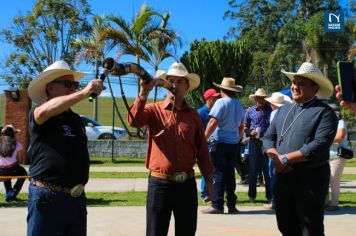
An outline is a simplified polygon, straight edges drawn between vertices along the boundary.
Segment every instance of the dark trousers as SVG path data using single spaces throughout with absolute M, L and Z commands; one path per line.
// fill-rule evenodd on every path
M 267 199 L 271 199 L 270 176 L 269 178 L 268 167 L 268 157 L 263 153 L 262 148 L 262 144 L 263 144 L 261 140 L 251 137 L 249 144 L 249 185 L 248 196 L 251 198 L 256 198 L 257 191 L 256 188 L 258 174 L 261 170 L 265 179 L 265 194 Z
M 25 168 L 18 164 L 16 164 L 10 168 L 0 169 L 0 176 L 20 176 L 27 175 L 27 170 L 26 172 Z M 12 190 L 13 188 L 16 192 L 16 194 L 20 191 L 22 187 L 25 180 L 26 179 L 17 179 L 15 184 L 12 188 L 12 185 L 11 180 L 8 180 L 4 181 L 4 185 L 6 192 L 6 193 Z
M 236 170 L 239 175 L 240 175 L 241 179 L 241 180 L 245 180 L 247 175 L 246 167 L 246 163 L 243 163 L 243 161 L 241 155 L 241 148 L 245 147 L 244 146 L 242 143 L 238 143 L 238 150 L 236 158 L 235 167 Z
M 224 193 L 226 192 L 227 207 L 231 208 L 235 207 L 237 198 L 235 192 L 236 188 L 236 184 L 235 173 L 234 167 L 238 150 L 238 144 L 228 144 L 216 142 L 216 146 L 217 145 L 215 150 L 211 152 L 211 156 L 213 165 L 213 178 L 214 182 L 213 184 L 214 192 L 215 196 L 212 202 L 212 207 L 219 209 L 223 209 L 224 203 Z
M 275 206 L 278 227 L 281 233 L 285 236 L 324 236 L 324 227 L 323 223 L 324 217 L 324 205 L 329 183 L 330 175 L 330 168 L 328 163 L 325 165 L 313 168 L 305 169 L 296 169 L 287 174 L 277 174 L 276 181 L 274 186 Z
M 146 209 L 146 236 L 167 236 L 172 212 L 175 219 L 175 236 L 191 236 L 195 235 L 197 223 L 197 209 L 198 207 L 197 190 L 195 178 L 191 178 L 183 183 L 176 183 L 150 176 L 148 180 L 148 185 Z

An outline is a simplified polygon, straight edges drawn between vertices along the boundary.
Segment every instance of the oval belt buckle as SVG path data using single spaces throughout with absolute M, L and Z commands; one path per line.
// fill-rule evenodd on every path
M 179 173 L 175 173 L 172 177 L 174 182 L 178 183 L 182 183 L 186 181 L 188 178 L 188 174 L 184 172 L 177 172 Z
M 84 189 L 84 185 L 83 184 L 79 184 L 75 186 L 70 190 L 70 195 L 73 197 L 78 197 L 83 193 Z

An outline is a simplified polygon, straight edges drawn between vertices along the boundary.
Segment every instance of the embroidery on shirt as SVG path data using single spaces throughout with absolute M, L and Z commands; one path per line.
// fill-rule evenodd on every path
M 70 126 L 68 125 L 62 125 L 63 132 L 63 136 L 70 137 L 75 137 L 75 134 L 72 133 L 72 130 Z

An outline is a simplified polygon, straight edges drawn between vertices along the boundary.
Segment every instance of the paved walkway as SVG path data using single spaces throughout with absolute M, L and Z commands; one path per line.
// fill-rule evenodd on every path
M 133 166 L 125 167 L 105 167 L 91 166 L 90 169 L 91 172 L 148 172 L 146 168 L 147 167 L 142 166 L 132 167 Z M 346 174 L 356 174 L 356 167 L 345 167 L 343 173 Z M 196 167 L 194 169 L 196 173 L 200 173 L 199 169 L 200 168 Z
M 253 206 L 239 207 L 241 213 L 236 215 L 204 215 L 199 212 L 207 206 L 199 207 L 197 236 L 228 236 L 232 235 L 237 236 L 257 236 L 261 235 L 268 236 L 280 235 L 276 225 L 274 212 L 265 210 L 260 206 Z M 108 236 L 125 235 L 138 236 L 145 235 L 145 207 L 88 207 L 88 236 Z M 356 229 L 356 208 L 343 208 L 339 211 L 325 214 L 325 227 L 326 235 L 331 236 L 336 235 L 351 236 L 355 235 Z M 86 186 L 86 192 L 101 192 L 142 191 L 146 191 L 147 185 L 147 178 L 133 179 L 96 179 L 92 178 Z M 0 223 L 1 235 L 6 235 L 21 236 L 26 234 L 26 220 L 27 208 L 0 208 Z M 148 171 L 143 167 L 91 167 L 91 172 L 143 172 Z M 356 192 L 356 181 L 342 181 L 341 186 L 341 191 L 349 191 Z M 344 173 L 351 174 L 356 174 L 356 168 L 345 168 Z M 174 235 L 174 216 L 172 218 L 169 235 Z M 237 192 L 247 191 L 247 186 L 237 186 Z M 28 181 L 26 181 L 22 191 L 26 192 L 28 188 Z M 0 192 L 4 192 L 3 186 L 0 182 Z M 257 191 L 264 191 L 264 187 L 259 187 Z
M 95 178 L 91 178 L 86 186 L 86 192 L 114 192 L 137 191 L 147 191 L 147 178 L 117 179 L 118 178 L 113 179 L 107 178 L 103 179 Z M 91 167 L 90 170 L 92 172 L 147 172 L 148 174 L 146 167 Z M 344 192 L 350 191 L 351 192 L 356 192 L 356 180 L 342 180 L 341 183 L 341 191 Z M 356 174 L 356 167 L 347 167 L 344 171 L 345 174 Z M 248 186 L 244 186 L 238 185 L 236 189 L 237 192 L 248 192 Z M 28 192 L 28 181 L 26 181 L 23 187 L 22 192 Z M 258 187 L 257 190 L 259 193 L 265 191 L 265 187 Z M 0 194 L 5 192 L 4 188 L 2 184 L 0 184 Z M 200 189 L 200 181 L 198 178 L 197 183 L 198 189 Z M 198 167 L 196 170 L 197 174 L 199 172 Z
M 231 215 L 226 214 L 220 215 L 204 215 L 199 212 L 206 207 L 199 207 L 197 236 L 273 236 L 280 235 L 276 225 L 275 216 L 273 212 L 264 210 L 260 207 L 240 207 L 241 214 Z M 145 235 L 145 207 L 88 207 L 88 236 L 140 236 Z M 325 225 L 325 232 L 327 236 L 354 236 L 356 231 L 356 226 L 355 222 L 356 216 L 356 208 L 343 208 L 340 211 L 326 214 L 324 223 Z M 1 235 L 21 236 L 26 235 L 26 220 L 27 208 L 0 208 L 0 219 Z M 174 218 L 172 218 L 168 236 L 174 236 Z

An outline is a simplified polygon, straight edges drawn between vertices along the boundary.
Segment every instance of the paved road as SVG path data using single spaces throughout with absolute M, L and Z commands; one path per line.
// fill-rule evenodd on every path
M 230 215 L 226 214 L 220 215 L 204 215 L 199 212 L 205 207 L 199 207 L 197 236 L 204 236 L 271 236 L 280 235 L 276 225 L 275 216 L 273 212 L 264 210 L 259 207 L 240 207 L 241 214 L 235 215 Z M 88 207 L 88 236 L 140 236 L 145 235 L 145 207 Z M 334 213 L 327 213 L 325 217 L 325 233 L 329 236 L 354 236 L 356 231 L 356 226 L 355 222 L 356 216 L 356 208 L 344 208 L 339 211 Z M 26 208 L 1 208 L 0 213 L 0 219 L 1 235 L 21 236 L 26 235 L 26 216 L 27 212 Z M 174 236 L 174 221 L 172 220 L 168 236 Z

